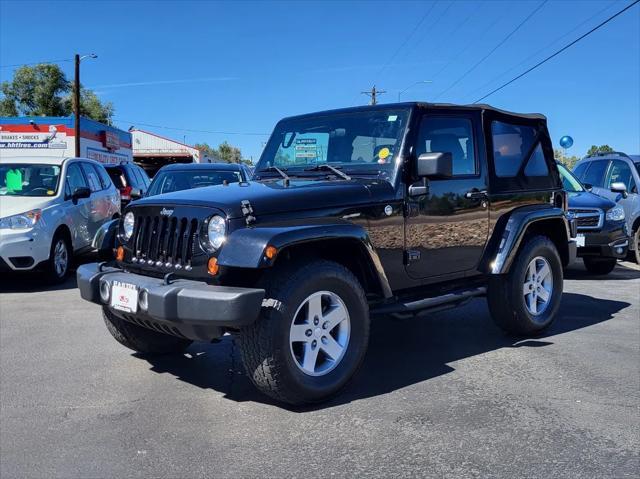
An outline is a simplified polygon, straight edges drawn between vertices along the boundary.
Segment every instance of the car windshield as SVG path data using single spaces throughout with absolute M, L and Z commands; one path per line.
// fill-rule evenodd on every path
M 307 174 L 309 169 L 332 167 L 339 168 L 350 175 L 365 174 L 375 174 L 387 178 L 391 178 L 395 169 L 395 165 L 409 116 L 409 109 L 389 109 L 346 113 L 338 113 L 289 119 L 279 122 L 268 142 L 255 169 L 255 173 L 259 176 L 276 167 L 293 176 Z
M 562 178 L 563 186 L 564 190 L 568 192 L 583 192 L 584 188 L 578 179 L 562 164 L 558 164 L 558 168 L 560 172 Z
M 16 164 L 0 164 L 0 195 L 13 196 L 47 197 L 55 195 L 58 187 L 60 172 L 60 166 L 44 164 L 28 164 L 18 163 Z
M 195 170 L 169 171 L 159 172 L 154 178 L 148 190 L 147 196 L 151 196 L 166 193 L 189 189 L 209 186 L 222 184 L 225 181 L 229 183 L 241 182 L 241 173 L 238 171 Z

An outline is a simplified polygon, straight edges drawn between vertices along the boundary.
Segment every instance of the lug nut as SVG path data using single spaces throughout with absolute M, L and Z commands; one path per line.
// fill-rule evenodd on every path
M 305 331 L 305 335 L 308 337 L 310 337 L 312 335 L 312 331 L 313 330 L 309 329 Z
M 317 340 L 313 340 L 312 343 L 312 348 L 315 348 L 317 345 Z
M 323 329 L 327 329 L 329 324 L 327 320 L 326 322 L 323 323 L 322 327 Z
M 314 325 L 318 325 L 319 324 L 319 320 L 317 316 L 315 317 L 314 318 Z

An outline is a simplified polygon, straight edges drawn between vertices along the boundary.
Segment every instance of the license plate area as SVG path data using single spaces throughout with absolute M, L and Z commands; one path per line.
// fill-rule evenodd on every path
M 136 313 L 138 308 L 138 287 L 132 284 L 114 281 L 112 286 L 110 306 L 114 309 L 129 313 Z
M 576 239 L 577 248 L 578 247 L 584 247 L 585 245 L 585 235 L 583 234 L 577 234 Z

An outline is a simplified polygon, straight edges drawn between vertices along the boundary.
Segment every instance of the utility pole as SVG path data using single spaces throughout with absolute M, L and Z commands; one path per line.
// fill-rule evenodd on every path
M 80 56 L 79 54 L 75 54 L 74 60 L 75 68 L 75 77 L 73 93 L 74 130 L 75 138 L 75 156 L 80 157 L 80 143 L 81 145 L 80 136 L 80 64 L 83 59 L 87 58 L 96 59 L 98 55 L 92 54 Z
M 361 93 L 366 95 L 370 97 L 371 98 L 370 103 L 371 105 L 375 105 L 379 102 L 377 102 L 377 97 L 378 95 L 386 93 L 386 91 L 384 90 L 377 90 L 375 85 L 373 85 L 372 89 L 369 91 L 362 91 Z
M 73 96 L 74 125 L 75 145 L 75 157 L 80 157 L 80 55 L 75 53 L 75 78 Z

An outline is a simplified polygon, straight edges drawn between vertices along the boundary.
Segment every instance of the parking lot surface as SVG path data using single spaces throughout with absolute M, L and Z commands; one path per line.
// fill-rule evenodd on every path
M 640 268 L 624 262 L 606 277 L 588 276 L 580 264 L 567 272 L 560 314 L 550 331 L 533 339 L 508 338 L 491 322 L 484 300 L 478 298 L 464 307 L 412 320 L 381 319 L 373 324 L 371 343 L 363 368 L 340 397 L 315 407 L 292 409 L 272 402 L 255 391 L 244 373 L 237 346 L 226 336 L 220 344 L 194 344 L 185 355 L 146 360 L 135 355 L 112 339 L 101 320 L 99 307 L 81 300 L 72 279 L 60 287 L 47 288 L 30 277 L 0 279 L 0 474 L 1 478 L 222 477 L 616 477 L 638 477 L 640 442 Z

